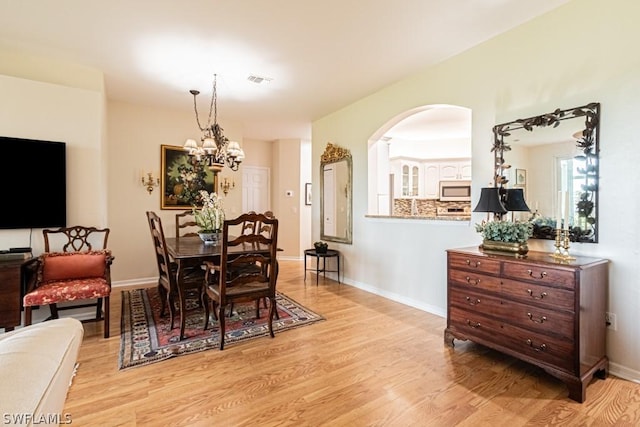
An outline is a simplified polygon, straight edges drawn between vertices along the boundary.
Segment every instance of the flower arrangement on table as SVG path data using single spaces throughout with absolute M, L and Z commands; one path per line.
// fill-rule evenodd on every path
M 208 241 L 201 235 L 208 234 L 216 234 L 221 231 L 225 218 L 222 201 L 222 198 L 218 196 L 215 192 L 209 193 L 202 189 L 199 194 L 202 205 L 201 210 L 194 207 L 192 211 L 197 225 L 200 229 L 201 238 L 207 243 Z M 213 237 L 209 236 L 210 241 Z

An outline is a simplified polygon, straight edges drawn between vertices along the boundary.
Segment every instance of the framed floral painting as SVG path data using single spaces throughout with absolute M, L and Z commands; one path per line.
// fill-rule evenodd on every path
M 161 145 L 161 209 L 176 209 L 185 210 L 199 204 L 199 190 L 205 190 L 212 193 L 214 178 L 212 172 L 192 157 L 180 146 Z

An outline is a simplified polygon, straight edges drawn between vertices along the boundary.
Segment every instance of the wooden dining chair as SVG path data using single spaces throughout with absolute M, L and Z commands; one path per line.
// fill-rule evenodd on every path
M 151 211 L 146 212 L 155 251 L 155 256 L 159 274 L 158 283 L 158 289 L 162 302 L 160 317 L 165 316 L 165 310 L 168 306 L 171 321 L 170 324 L 170 329 L 174 329 L 175 302 L 176 296 L 179 296 L 179 292 L 185 292 L 195 289 L 200 296 L 205 276 L 205 272 L 199 267 L 188 270 L 183 276 L 182 285 L 182 289 L 178 289 L 178 285 L 176 276 L 177 272 L 177 265 L 170 260 L 168 252 L 161 220 L 157 214 Z M 185 315 L 181 311 L 180 330 L 180 338 L 182 341 L 185 327 Z
M 175 215 L 175 223 L 176 237 L 193 236 L 197 236 L 197 226 L 194 215 L 192 210 L 189 210 L 182 212 Z
M 243 222 L 241 226 L 240 233 L 243 234 L 262 234 L 268 237 L 270 237 L 271 230 L 272 228 L 270 224 L 265 224 L 259 221 L 254 221 L 252 215 L 257 213 L 254 211 L 249 211 L 250 216 L 246 217 L 249 218 Z M 268 218 L 276 218 L 272 211 L 265 211 L 264 215 Z M 230 304 L 229 317 L 231 317 L 233 313 L 234 304 Z M 266 298 L 262 298 L 263 304 L 265 309 L 268 308 Z M 279 315 L 276 309 L 276 318 L 279 319 Z M 257 300 L 255 304 L 260 305 L 260 300 Z M 257 312 L 259 312 L 259 307 L 256 307 Z
M 276 312 L 277 250 L 278 220 L 261 214 L 248 213 L 231 220 L 224 220 L 221 252 L 219 264 L 206 260 L 207 270 L 205 284 L 203 288 L 203 300 L 205 307 L 205 319 L 204 330 L 208 328 L 209 310 L 213 312 L 219 323 L 220 331 L 220 350 L 224 349 L 225 321 L 225 307 L 236 302 L 257 301 L 266 297 L 269 301 L 268 325 L 270 336 L 274 338 L 273 325 L 273 318 Z M 234 228 L 241 228 L 246 222 L 253 222 L 256 227 L 260 223 L 271 226 L 269 236 L 257 233 L 246 234 L 234 233 Z M 257 303 L 256 308 L 256 317 L 260 316 L 260 309 Z M 238 250 L 243 251 L 238 255 L 234 255 Z
M 114 259 L 107 245 L 110 230 L 108 228 L 100 229 L 94 227 L 74 226 L 43 230 L 44 251 L 30 268 L 34 273 L 28 280 L 28 288 L 23 298 L 23 303 L 25 314 L 25 327 L 32 324 L 32 307 L 48 305 L 51 311 L 50 319 L 59 319 L 59 311 L 90 307 L 95 307 L 95 318 L 83 321 L 104 321 L 104 339 L 109 337 L 111 279 L 110 267 Z M 59 303 L 69 303 L 59 307 Z M 93 302 L 76 303 L 89 300 Z

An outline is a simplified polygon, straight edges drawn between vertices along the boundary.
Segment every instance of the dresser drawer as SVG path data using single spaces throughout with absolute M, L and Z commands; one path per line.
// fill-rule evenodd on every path
M 489 346 L 493 344 L 510 350 L 517 356 L 522 355 L 569 372 L 573 370 L 574 356 L 574 342 L 547 336 L 501 322 L 478 313 L 471 312 L 455 307 L 450 307 L 450 328 L 454 331 L 470 337 L 480 338 L 487 342 Z
M 490 341 L 500 343 L 498 337 L 502 336 L 501 327 L 501 322 L 484 316 L 479 312 L 471 311 L 453 306 L 449 306 L 449 326 L 458 331 L 470 337 L 478 336 Z
M 565 340 L 536 333 L 511 325 L 504 324 L 502 327 L 503 339 L 500 343 L 519 354 L 527 356 L 537 361 L 541 361 L 560 369 L 570 372 L 574 371 L 575 355 L 574 351 L 575 349 L 574 342 L 569 340 Z
M 449 298 L 450 304 L 459 306 L 460 307 L 473 312 L 478 311 L 481 313 L 486 314 L 499 313 L 501 309 L 501 300 L 498 298 L 485 295 L 481 293 L 476 293 L 468 290 L 451 287 L 449 290 Z
M 450 283 L 466 288 L 486 290 L 498 293 L 501 287 L 501 280 L 497 277 L 489 276 L 475 272 L 451 269 L 453 270 L 449 270 L 449 279 Z
M 574 271 L 551 268 L 547 266 L 541 266 L 534 264 L 505 263 L 503 273 L 504 277 L 534 281 L 540 284 L 550 284 L 564 287 L 570 289 L 574 289 L 576 280 Z
M 449 268 L 469 270 L 491 274 L 500 274 L 500 261 L 491 259 L 484 257 L 469 256 L 460 254 L 449 254 Z
M 504 279 L 502 282 L 501 293 L 507 297 L 517 299 L 524 303 L 534 304 L 540 306 L 544 306 L 567 310 L 574 311 L 575 297 L 575 292 L 572 290 L 565 289 L 512 280 Z
M 499 307 L 499 313 L 506 323 L 512 324 L 523 327 L 540 334 L 561 337 L 567 340 L 574 340 L 574 314 L 570 312 L 541 308 L 536 306 L 517 303 L 507 300 L 503 300 Z

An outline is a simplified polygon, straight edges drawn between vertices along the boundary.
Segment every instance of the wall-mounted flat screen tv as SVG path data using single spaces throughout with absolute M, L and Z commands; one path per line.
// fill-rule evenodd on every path
M 3 166 L 1 183 L 2 203 L 0 209 L 0 229 L 19 229 L 65 227 L 66 221 L 66 143 L 60 142 L 16 138 L 10 137 L 0 137 L 0 162 Z

